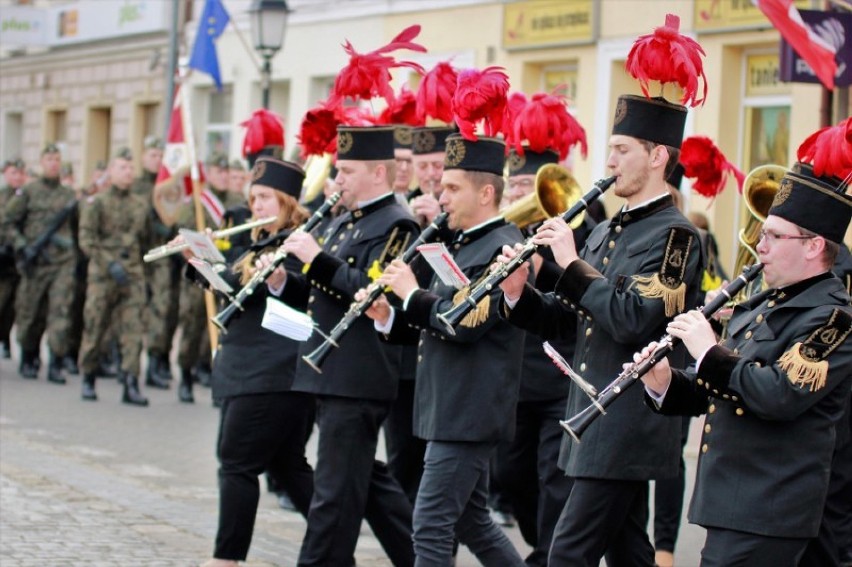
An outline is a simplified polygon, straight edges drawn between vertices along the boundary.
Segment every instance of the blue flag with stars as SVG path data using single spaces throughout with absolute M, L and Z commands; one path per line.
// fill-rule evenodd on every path
M 210 74 L 218 90 L 221 90 L 222 86 L 219 63 L 215 44 L 215 40 L 222 34 L 229 21 L 230 17 L 221 0 L 206 0 L 202 14 L 199 21 L 199 26 L 189 62 L 189 67 Z

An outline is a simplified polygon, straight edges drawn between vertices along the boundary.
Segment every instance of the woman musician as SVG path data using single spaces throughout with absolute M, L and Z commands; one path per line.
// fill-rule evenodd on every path
M 297 360 L 298 343 L 261 327 L 267 297 L 271 294 L 298 309 L 306 309 L 308 293 L 303 279 L 286 277 L 285 268 L 299 274 L 302 264 L 294 257 L 290 257 L 243 303 L 244 311 L 231 321 L 213 365 L 212 396 L 222 400 L 220 424 L 217 446 L 220 503 L 218 529 L 213 557 L 203 567 L 234 567 L 248 555 L 259 498 L 258 476 L 266 470 L 280 487 L 287 491 L 298 511 L 306 516 L 313 491 L 313 472 L 305 457 L 305 445 L 313 425 L 314 401 L 312 395 L 291 391 Z M 277 221 L 252 231 L 253 246 L 233 266 L 224 277 L 234 288 L 243 285 L 270 255 L 286 235 L 306 221 L 310 214 L 297 202 L 305 173 L 294 164 L 263 156 L 254 164 L 248 203 L 255 218 L 277 216 Z M 193 254 L 187 250 L 183 254 L 189 261 Z

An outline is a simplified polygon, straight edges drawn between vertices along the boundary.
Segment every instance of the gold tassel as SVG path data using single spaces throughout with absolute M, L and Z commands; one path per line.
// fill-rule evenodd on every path
M 787 373 L 788 378 L 792 384 L 803 387 L 808 385 L 810 392 L 815 392 L 825 386 L 829 365 L 827 360 L 815 361 L 807 360 L 801 353 L 802 342 L 797 343 L 779 359 L 779 367 Z
M 490 307 L 490 296 L 486 295 L 478 302 L 476 308 L 469 312 L 462 320 L 460 324 L 463 327 L 474 328 L 485 322 L 488 318 Z M 456 293 L 453 298 L 453 304 L 457 305 L 466 299 L 469 293 L 470 288 L 467 286 Z
M 684 311 L 685 301 L 686 284 L 682 282 L 675 288 L 670 288 L 664 285 L 661 281 L 658 273 L 649 277 L 641 276 L 634 276 L 634 280 L 637 288 L 641 296 L 650 299 L 663 299 L 665 306 L 665 313 L 667 317 L 672 317 Z

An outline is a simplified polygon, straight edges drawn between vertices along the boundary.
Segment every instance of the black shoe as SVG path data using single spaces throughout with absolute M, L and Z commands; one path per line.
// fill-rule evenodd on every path
M 97 401 L 97 395 L 95 391 L 95 382 L 96 378 L 94 374 L 88 373 L 84 375 L 82 382 L 81 399 L 88 401 Z
M 62 374 L 62 358 L 60 358 L 51 353 L 50 355 L 47 376 L 48 383 L 49 382 L 62 385 L 66 384 L 66 380 Z
M 19 368 L 19 373 L 23 378 L 32 379 L 37 379 L 38 375 L 38 367 L 33 359 L 22 357 L 22 359 Z
M 277 493 L 277 499 L 279 507 L 284 510 L 291 511 L 297 511 L 297 510 L 291 499 L 286 491 L 282 491 Z
M 76 361 L 77 356 L 73 355 L 66 355 L 62 360 L 62 366 L 65 371 L 70 375 L 75 376 L 79 374 L 79 368 Z
M 122 402 L 126 404 L 140 406 L 148 406 L 149 402 L 140 392 L 138 386 L 138 379 L 136 376 L 129 374 L 123 374 L 122 379 L 123 379 L 124 387 Z
M 169 382 L 161 377 L 159 370 L 160 361 L 157 357 L 149 357 L 149 363 L 146 375 L 146 386 L 152 387 L 158 389 L 164 389 L 166 390 L 170 388 Z
M 159 378 L 164 381 L 172 381 L 174 378 L 171 370 L 170 363 L 167 355 L 157 355 L 158 363 L 157 371 L 156 373 Z
M 2 341 L 2 347 L 0 347 L 0 356 L 4 359 L 11 359 L 11 349 L 9 341 Z
M 195 374 L 196 380 L 200 385 L 204 387 L 209 388 L 211 383 L 211 377 L 212 371 L 208 366 L 202 365 L 198 365 L 195 369 Z
M 181 379 L 178 390 L 178 398 L 181 403 L 194 403 L 193 387 L 193 378 L 191 370 L 183 369 L 181 375 Z

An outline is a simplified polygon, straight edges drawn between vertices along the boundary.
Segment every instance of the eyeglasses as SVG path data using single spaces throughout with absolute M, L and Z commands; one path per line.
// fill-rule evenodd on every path
M 818 235 L 804 235 L 800 234 L 796 235 L 782 234 L 778 234 L 770 231 L 762 230 L 759 231 L 760 240 L 764 240 L 771 245 L 780 240 L 805 240 L 814 238 Z
M 509 188 L 513 189 L 516 188 L 523 188 L 523 189 L 527 188 L 532 187 L 534 183 L 534 179 L 525 178 L 527 179 L 514 180 L 510 180 L 508 183 Z

